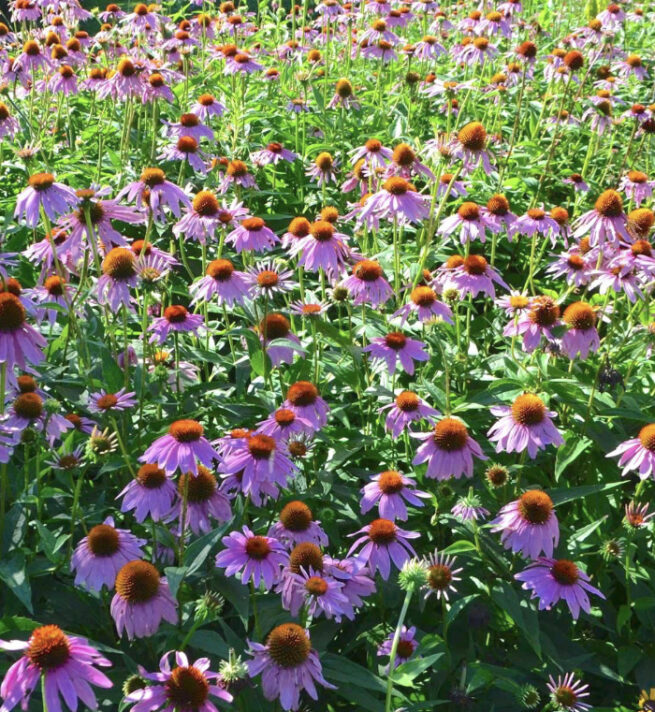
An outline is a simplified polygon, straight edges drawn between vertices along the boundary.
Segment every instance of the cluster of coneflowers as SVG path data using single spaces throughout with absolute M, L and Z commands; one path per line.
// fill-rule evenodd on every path
M 223 663 L 216 673 L 207 657 L 191 662 L 184 650 L 194 630 L 161 658 L 159 672 L 142 669 L 124 696 L 134 711 L 212 712 L 238 696 L 237 676 L 259 680 L 264 697 L 297 711 L 303 693 L 318 700 L 317 684 L 332 690 L 309 632 L 320 617 L 345 626 L 396 573 L 407 596 L 396 625 L 376 651 L 388 660 L 386 710 L 394 709 L 393 670 L 417 653 L 417 627 L 404 625 L 414 593 L 443 601 L 442 634 L 447 644 L 446 606 L 473 568 L 436 546 L 420 513 L 445 481 L 460 494 L 448 516 L 473 536 L 477 556 L 487 533 L 516 558 L 514 577 L 544 611 L 564 601 L 574 621 L 604 596 L 561 540 L 556 504 L 545 489 L 518 480 L 510 496 L 506 466 L 481 464 L 494 452 L 507 463 L 549 458 L 566 441 L 540 373 L 533 390 L 503 391 L 490 408 L 486 432 L 470 432 L 465 409 L 452 407 L 458 387 L 445 350 L 466 364 L 477 320 L 493 314 L 501 351 L 529 375 L 540 356 L 565 364 L 572 379 L 597 366 L 586 415 L 576 425 L 585 431 L 610 345 L 624 327 L 650 323 L 649 300 L 655 281 L 653 190 L 648 154 L 655 127 L 647 61 L 623 47 L 628 30 L 640 38 L 652 16 L 633 3 L 610 5 L 554 43 L 544 41 L 521 1 L 440 7 L 435 1 L 302 4 L 286 16 L 204 4 L 176 25 L 161 7 L 138 4 L 130 11 L 108 4 L 95 35 L 78 28 L 92 16 L 76 0 L 12 2 L 13 29 L 0 23 L 3 94 L 0 110 L 1 148 L 19 154 L 22 188 L 9 195 L 14 215 L 0 257 L 0 445 L 2 518 L 20 491 L 10 474 L 24 466 L 26 488 L 38 497 L 51 472 L 73 474 L 69 579 L 110 610 L 118 638 L 145 639 L 181 621 L 180 604 L 162 569 L 183 565 L 189 544 L 221 527 L 226 531 L 213 554 L 217 572 L 278 603 L 287 621 L 267 629 L 255 609 L 247 643 L 248 663 Z M 111 663 L 85 640 L 50 624 L 35 629 L 28 641 L 1 642 L 0 648 L 24 652 L 2 682 L 3 711 L 26 704 L 42 679 L 44 710 L 97 706 L 94 690 L 112 685 L 99 669 Z M 340 529 L 348 545 L 332 541 L 302 496 L 336 440 L 336 419 L 393 445 L 393 457 L 359 484 L 355 475 L 346 480 L 368 524 Z M 640 481 L 624 506 L 631 537 L 651 527 L 644 489 L 655 474 L 655 424 L 647 424 L 611 451 L 625 475 L 636 473 Z M 379 111 L 382 76 L 394 77 L 392 96 L 406 93 L 437 118 L 429 134 L 408 122 L 408 140 L 361 135 L 358 116 Z M 83 380 L 95 368 L 89 341 L 99 333 L 123 386 L 60 390 L 50 366 L 76 360 Z M 117 454 L 124 480 L 103 485 L 118 505 L 99 522 L 87 527 L 82 504 L 85 471 Z M 522 194 L 511 174 L 523 133 L 546 137 L 543 177 Z M 267 412 L 228 419 L 239 398 L 215 355 L 235 369 L 248 365 L 249 393 L 266 398 Z M 94 166 L 67 167 L 57 156 L 91 140 L 74 132 L 88 106 L 99 127 Z M 587 686 L 570 672 L 547 684 L 554 709 L 586 711 Z M 341 356 L 328 339 L 332 329 L 351 352 L 358 383 L 340 382 L 328 366 Z M 261 136 L 248 127 L 254 95 L 272 117 Z M 327 152 L 322 113 L 335 116 L 334 140 L 353 147 Z M 302 195 L 296 216 L 276 200 L 279 185 Z M 556 174 L 565 141 L 579 150 L 571 172 Z M 534 128 L 522 126 L 529 94 L 543 103 Z M 482 503 L 487 486 L 503 493 L 494 519 Z M 636 353 L 626 377 L 653 346 L 635 330 Z M 30 454 L 47 452 L 49 470 L 32 476 Z M 427 368 L 445 393 L 440 411 L 426 382 Z M 294 125 L 293 142 L 285 145 L 275 119 Z M 166 410 L 149 402 L 153 383 L 166 395 Z M 583 126 L 592 133 L 585 153 L 577 133 Z M 600 175 L 590 170 L 598 152 L 606 156 Z M 193 408 L 184 394 L 208 392 Z M 510 109 L 516 122 L 503 127 L 501 113 Z M 626 142 L 615 156 L 614 134 Z M 36 518 L 47 526 L 40 498 Z

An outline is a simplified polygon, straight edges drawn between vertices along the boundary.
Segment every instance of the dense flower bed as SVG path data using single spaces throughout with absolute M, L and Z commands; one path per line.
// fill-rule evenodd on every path
M 307 0 L 290 8 L 266 1 L 251 7 L 199 2 L 84 10 L 77 0 L 12 0 L 10 22 L 1 25 L 0 473 L 2 709 L 200 712 L 278 710 L 613 710 L 655 710 L 655 571 L 651 503 L 655 465 L 652 293 L 655 282 L 651 165 L 655 124 L 653 2 L 481 1 Z

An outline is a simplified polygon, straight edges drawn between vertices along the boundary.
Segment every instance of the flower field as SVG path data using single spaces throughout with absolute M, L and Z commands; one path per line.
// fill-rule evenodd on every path
M 655 2 L 553 0 L 301 0 L 300 4 L 208 2 L 89 6 L 76 0 L 11 0 L 0 37 L 0 710 L 149 712 L 286 711 L 654 712 L 655 708 L 655 407 L 655 267 L 652 163 L 655 158 Z

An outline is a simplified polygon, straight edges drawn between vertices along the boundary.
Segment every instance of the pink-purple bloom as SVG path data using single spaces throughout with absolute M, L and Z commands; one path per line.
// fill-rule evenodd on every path
M 113 517 L 107 517 L 103 523 L 91 528 L 86 536 L 80 540 L 73 554 L 71 561 L 71 570 L 76 572 L 75 585 L 83 585 L 91 590 L 98 591 L 104 586 L 113 590 L 115 580 L 119 570 L 127 563 L 133 560 L 142 558 L 143 554 L 142 548 L 145 544 L 146 540 L 138 538 L 128 530 L 115 528 Z
M 621 443 L 612 451 L 608 453 L 607 457 L 621 456 L 618 465 L 623 468 L 622 475 L 624 476 L 631 471 L 636 471 L 642 481 L 652 475 L 655 479 L 655 424 L 650 423 L 642 427 L 637 437 L 629 439 Z
M 153 712 L 157 710 L 164 712 L 218 712 L 216 705 L 211 701 L 210 696 L 228 703 L 232 701 L 232 696 L 225 688 L 220 673 L 209 671 L 210 663 L 209 658 L 200 658 L 191 663 L 185 652 L 174 652 L 175 666 L 171 667 L 170 658 L 174 651 L 170 651 L 161 656 L 159 672 L 149 673 L 139 665 L 139 676 L 149 683 L 143 687 L 128 693 L 125 700 L 130 703 L 135 703 L 130 712 Z
M 389 578 L 392 563 L 400 570 L 406 561 L 416 554 L 408 539 L 421 537 L 418 532 L 407 531 L 400 528 L 391 520 L 383 518 L 379 518 L 349 536 L 361 535 L 351 546 L 347 556 L 349 556 L 359 549 L 357 557 L 366 562 L 372 572 L 379 571 L 384 581 Z
M 416 489 L 416 481 L 395 470 L 388 470 L 373 476 L 368 484 L 363 487 L 361 491 L 363 495 L 360 502 L 361 512 L 365 514 L 376 506 L 378 506 L 379 517 L 393 521 L 397 519 L 407 521 L 408 515 L 406 503 L 416 507 L 424 507 L 422 499 L 431 498 L 429 493 Z
M 578 619 L 581 610 L 588 613 L 592 610 L 588 595 L 590 593 L 605 599 L 604 594 L 596 588 L 590 584 L 589 576 L 585 573 L 571 560 L 540 557 L 521 572 L 515 574 L 515 578 L 523 583 L 523 588 L 532 592 L 531 598 L 539 598 L 539 610 L 548 610 L 560 600 L 564 599 L 570 610 L 574 620 Z
M 411 376 L 415 370 L 414 361 L 424 362 L 430 359 L 424 342 L 409 337 L 398 331 L 393 331 L 382 337 L 376 337 L 372 339 L 370 344 L 363 349 L 364 353 L 369 353 L 373 360 L 383 361 L 386 365 L 387 370 L 390 375 L 394 374 L 398 365 Z
M 311 646 L 308 632 L 300 626 L 292 623 L 287 623 L 275 627 L 269 634 L 265 645 L 251 641 L 249 653 L 253 656 L 253 660 L 247 662 L 249 676 L 254 677 L 261 674 L 262 687 L 265 698 L 270 701 L 278 699 L 283 710 L 298 710 L 300 703 L 300 694 L 304 689 L 314 701 L 318 699 L 316 683 L 330 689 L 336 689 L 324 679 L 318 654 Z
M 161 436 L 150 445 L 140 460 L 149 464 L 156 464 L 168 474 L 172 474 L 177 471 L 198 473 L 197 461 L 211 469 L 214 459 L 220 460 L 220 456 L 204 436 L 204 429 L 201 424 L 193 420 L 184 419 L 175 421 L 171 424 L 166 435 Z
M 450 417 L 445 417 L 438 422 L 432 431 L 425 433 L 413 433 L 412 436 L 423 441 L 419 447 L 411 464 L 416 465 L 428 462 L 426 477 L 435 479 L 444 480 L 454 476 L 457 480 L 463 475 L 469 477 L 473 476 L 474 457 L 481 460 L 487 459 L 477 442 L 469 435 L 467 427 L 460 420 Z
M 44 704 L 53 712 L 62 710 L 61 697 L 71 712 L 77 711 L 79 701 L 92 710 L 96 710 L 98 706 L 92 686 L 110 688 L 113 682 L 95 666 L 107 667 L 112 664 L 83 638 L 66 635 L 57 625 L 46 625 L 37 628 L 32 632 L 28 641 L 0 641 L 0 650 L 19 651 L 23 654 L 7 671 L 0 687 L 0 694 L 3 700 L 2 709 L 8 712 L 20 704 L 23 710 L 27 710 L 32 693 L 43 678 Z
M 153 565 L 143 560 L 134 560 L 124 565 L 118 572 L 115 583 L 116 592 L 111 602 L 110 611 L 120 637 L 125 631 L 129 640 L 154 635 L 163 620 L 175 625 L 178 619 L 177 604 L 170 591 L 166 578 L 161 576 Z
M 226 548 L 216 556 L 215 563 L 217 567 L 225 568 L 225 575 L 234 576 L 238 574 L 242 583 L 246 584 L 251 580 L 257 589 L 262 582 L 267 590 L 271 590 L 273 586 L 279 579 L 281 571 L 288 561 L 288 553 L 282 544 L 272 537 L 256 535 L 244 524 L 242 532 L 234 531 L 222 539 L 222 543 Z
M 489 440 L 496 444 L 496 452 L 522 452 L 527 449 L 529 456 L 534 459 L 538 451 L 551 444 L 557 447 L 563 444 L 564 440 L 559 432 L 552 422 L 551 418 L 555 417 L 556 413 L 548 410 L 542 400 L 537 395 L 527 393 L 518 396 L 511 406 L 493 406 L 491 410 L 492 414 L 500 418 L 488 432 Z
M 48 219 L 54 221 L 60 215 L 64 214 L 73 206 L 77 204 L 78 200 L 73 189 L 55 181 L 55 177 L 49 173 L 38 173 L 30 176 L 27 187 L 17 196 L 14 217 L 25 222 L 28 227 L 34 228 L 39 224 L 41 208 Z
M 552 500 L 545 492 L 535 489 L 525 491 L 518 499 L 502 507 L 497 518 L 491 522 L 493 532 L 501 531 L 501 543 L 514 553 L 520 553 L 532 559 L 537 559 L 542 553 L 549 558 L 553 555 L 553 551 L 559 540 L 559 527 Z

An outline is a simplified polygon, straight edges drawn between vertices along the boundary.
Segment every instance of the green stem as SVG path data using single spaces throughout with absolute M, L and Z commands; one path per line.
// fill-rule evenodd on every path
M 398 620 L 392 643 L 389 662 L 389 667 L 386 691 L 385 712 L 392 712 L 393 676 L 395 669 L 395 662 L 401 633 L 414 589 L 410 587 L 407 591 L 405 597 Z

